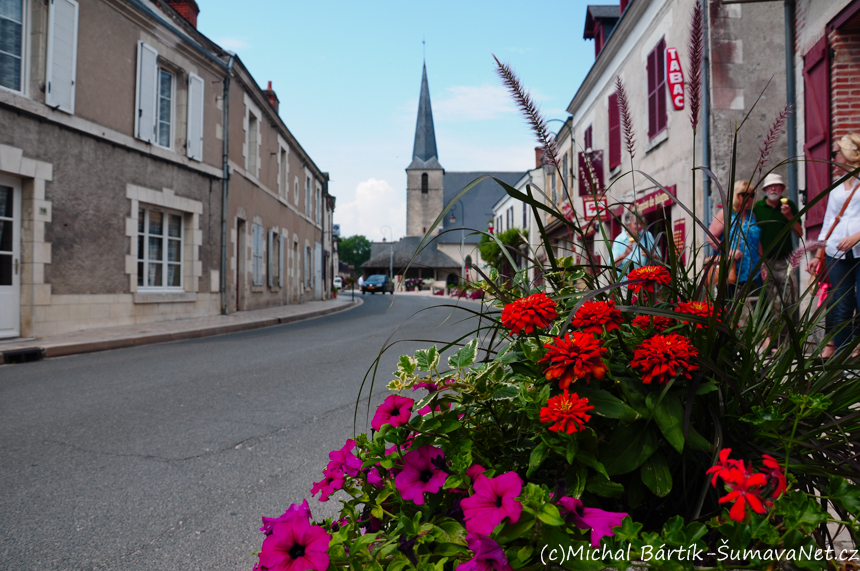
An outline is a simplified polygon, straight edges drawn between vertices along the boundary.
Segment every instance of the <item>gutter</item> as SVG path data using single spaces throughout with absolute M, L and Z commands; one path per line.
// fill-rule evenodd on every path
M 708 0 L 701 0 L 703 7 L 703 25 L 706 35 L 704 39 L 702 82 L 702 106 L 701 110 L 702 138 L 702 163 L 705 168 L 711 169 L 711 154 L 710 97 L 710 33 Z M 713 214 L 711 198 L 711 180 L 709 176 L 703 174 L 703 198 L 704 224 L 709 228 Z M 710 252 L 711 247 L 707 245 L 707 251 Z M 693 231 L 697 232 L 694 222 Z
M 788 171 L 789 195 L 791 200 L 798 205 L 798 188 L 797 163 L 793 160 L 797 155 L 797 115 L 794 55 L 795 33 L 795 0 L 785 0 L 784 5 L 785 9 L 784 22 L 785 29 L 786 75 L 786 102 L 790 109 L 787 119 L 787 153 L 789 158 Z
M 223 140 L 222 163 L 223 172 L 222 177 L 222 201 L 221 224 L 221 258 L 220 265 L 221 269 L 220 284 L 221 312 L 223 316 L 228 314 L 226 284 L 227 258 L 227 219 L 229 172 L 228 158 L 229 148 L 229 91 L 233 65 L 235 61 L 236 55 L 232 54 L 226 67 L 226 74 L 223 87 Z

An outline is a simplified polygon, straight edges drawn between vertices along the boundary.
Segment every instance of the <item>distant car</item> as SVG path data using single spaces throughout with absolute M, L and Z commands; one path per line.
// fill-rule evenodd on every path
M 338 290 L 342 289 L 342 279 L 340 276 L 336 276 L 333 280 L 333 284 Z
M 388 292 L 392 294 L 394 293 L 394 285 L 391 279 L 386 275 L 379 274 L 369 276 L 362 286 L 362 293 L 370 292 L 372 294 L 379 292 L 383 293 Z

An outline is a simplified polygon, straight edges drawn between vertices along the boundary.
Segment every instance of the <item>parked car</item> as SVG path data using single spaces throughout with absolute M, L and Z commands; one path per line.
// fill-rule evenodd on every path
M 377 275 L 372 275 L 366 279 L 362 287 L 362 293 L 370 292 L 372 294 L 379 292 L 386 293 L 384 292 L 394 293 L 394 285 L 391 279 L 386 275 L 379 274 Z
M 342 278 L 339 276 L 335 276 L 333 279 L 333 286 L 339 290 L 343 289 L 342 288 Z

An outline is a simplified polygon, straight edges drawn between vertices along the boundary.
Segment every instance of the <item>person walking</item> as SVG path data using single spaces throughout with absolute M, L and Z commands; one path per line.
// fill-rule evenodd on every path
M 363 276 L 359 276 L 358 281 L 358 287 L 362 294 L 364 294 L 363 285 L 364 285 L 364 281 Z
M 860 307 L 860 241 L 860 196 L 855 196 L 860 180 L 855 175 L 830 192 L 822 229 L 826 231 L 824 247 L 818 250 L 815 257 L 808 263 L 807 270 L 814 275 L 825 268 L 831 287 L 827 302 L 835 304 L 826 316 L 826 331 L 828 335 L 836 333 L 825 348 L 821 356 L 827 359 L 857 336 L 854 320 L 855 313 Z M 860 167 L 860 133 L 849 133 L 841 138 L 833 148 L 831 155 L 834 162 L 844 170 L 850 172 Z M 860 350 L 855 350 L 852 356 L 857 356 Z
M 638 211 L 626 211 L 622 219 L 625 229 L 614 239 L 612 247 L 612 253 L 615 265 L 625 274 L 631 270 L 649 264 L 649 259 L 655 244 L 654 236 L 646 230 Z
M 733 299 L 736 295 L 748 282 L 752 282 L 752 287 L 748 293 L 749 297 L 755 295 L 762 287 L 762 276 L 756 268 L 759 263 L 761 253 L 760 230 L 751 209 L 755 195 L 755 191 L 748 181 L 737 181 L 734 186 L 732 209 L 729 224 L 729 236 L 723 237 L 725 230 L 724 212 L 720 211 L 715 215 L 709 227 L 710 233 L 718 239 L 722 237 L 729 240 L 729 255 L 737 266 L 737 283 L 727 285 L 727 298 Z M 719 244 L 715 242 L 708 236 L 707 241 L 712 248 L 719 249 Z

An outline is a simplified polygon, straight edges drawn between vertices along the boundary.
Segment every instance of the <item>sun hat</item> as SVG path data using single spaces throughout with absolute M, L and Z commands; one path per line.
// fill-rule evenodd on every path
M 765 177 L 762 188 L 766 189 L 767 187 L 775 185 L 779 185 L 786 186 L 782 177 L 775 173 L 770 173 Z

